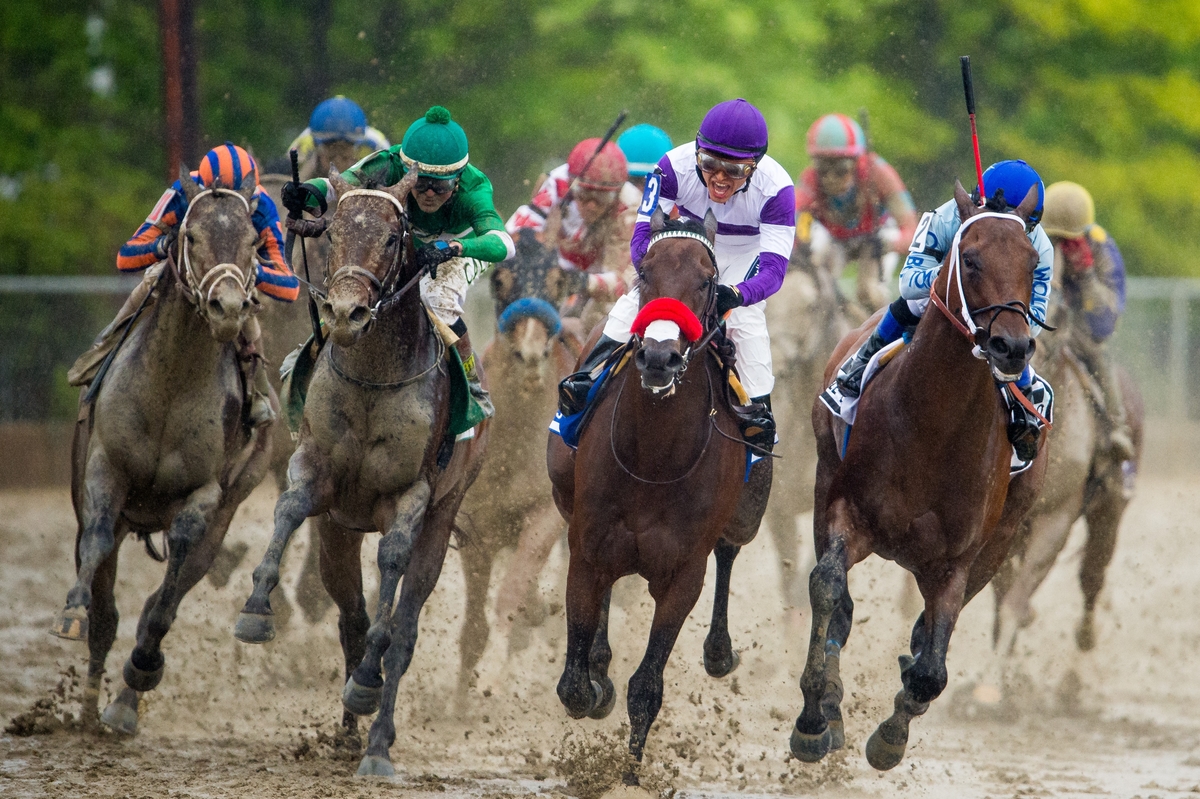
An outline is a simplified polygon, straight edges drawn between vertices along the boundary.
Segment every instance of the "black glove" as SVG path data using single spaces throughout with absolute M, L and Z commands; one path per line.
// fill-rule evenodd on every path
M 294 216 L 298 217 L 306 210 L 309 195 L 315 198 L 320 209 L 320 213 L 314 215 L 321 216 L 327 211 L 327 203 L 322 192 L 307 182 L 298 184 L 288 180 L 281 189 L 281 201 L 285 208 Z
M 431 279 L 437 279 L 437 268 L 440 264 L 457 257 L 447 242 L 437 241 L 422 246 L 416 250 L 415 256 L 417 265 L 420 270 L 428 269 Z
M 172 246 L 176 241 L 178 236 L 178 227 L 171 227 L 159 237 L 156 243 L 155 252 L 159 259 L 165 259 Z
M 715 303 L 718 318 L 723 318 L 727 312 L 743 305 L 743 298 L 737 288 L 721 284 L 717 286 Z
M 290 231 L 302 237 L 309 238 L 316 238 L 322 235 L 328 227 L 330 220 L 323 218 L 313 220 L 307 219 L 296 219 L 289 217 L 285 221 L 285 227 Z

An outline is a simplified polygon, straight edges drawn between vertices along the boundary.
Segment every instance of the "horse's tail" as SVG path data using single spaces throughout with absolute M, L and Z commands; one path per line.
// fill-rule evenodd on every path
M 166 562 L 168 554 L 168 545 L 166 536 L 164 533 L 163 542 L 163 551 L 160 552 L 152 540 L 153 533 L 145 532 L 138 532 L 137 537 L 141 540 L 145 547 L 147 553 L 155 562 Z

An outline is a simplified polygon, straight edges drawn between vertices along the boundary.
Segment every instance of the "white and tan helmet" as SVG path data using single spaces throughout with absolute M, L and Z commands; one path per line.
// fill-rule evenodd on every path
M 1080 238 L 1095 222 L 1095 212 L 1093 199 L 1089 192 L 1079 184 L 1068 181 L 1062 181 L 1051 184 L 1046 190 L 1044 214 L 1040 224 L 1048 235 L 1066 238 Z

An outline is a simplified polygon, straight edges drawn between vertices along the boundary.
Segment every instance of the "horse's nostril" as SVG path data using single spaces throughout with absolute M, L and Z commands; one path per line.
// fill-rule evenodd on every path
M 350 321 L 355 324 L 365 324 L 370 315 L 368 310 L 361 306 L 354 309 L 349 316 Z
M 683 365 L 684 360 L 682 355 L 676 351 L 672 351 L 669 356 L 667 362 L 667 369 L 676 370 L 680 369 Z
M 241 304 L 241 311 L 245 311 L 249 308 L 251 303 L 249 299 L 244 299 Z
M 210 299 L 207 304 L 210 312 L 217 315 L 223 315 L 223 307 L 217 299 Z

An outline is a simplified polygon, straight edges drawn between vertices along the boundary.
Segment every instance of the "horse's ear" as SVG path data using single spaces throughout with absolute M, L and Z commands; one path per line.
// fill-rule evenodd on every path
M 659 232 L 665 227 L 666 221 L 666 217 L 660 206 L 656 207 L 650 218 L 651 231 L 653 235 Z
M 711 208 L 706 210 L 703 224 L 709 243 L 715 246 L 718 224 L 714 214 Z
M 958 207 L 960 220 L 965 220 L 979 212 L 979 208 L 975 204 L 958 179 L 955 180 L 954 197 Z
M 502 266 L 498 266 L 492 271 L 491 280 L 494 297 L 502 302 L 507 304 L 515 281 L 515 277 L 511 268 Z
M 185 164 L 181 163 L 180 168 L 179 181 L 185 198 L 189 203 L 203 190 L 192 178 L 189 170 Z
M 1039 196 L 1039 188 L 1038 184 L 1034 184 L 1030 188 L 1025 197 L 1013 212 L 1028 224 L 1030 216 L 1033 214 L 1036 208 Z
M 566 299 L 564 288 L 565 281 L 564 270 L 559 266 L 555 266 L 546 271 L 545 277 L 545 287 L 547 295 L 556 303 Z
M 251 211 L 254 211 L 254 205 L 257 201 L 255 196 L 258 183 L 257 176 L 257 168 L 243 177 L 239 193 L 246 199 L 248 204 L 251 204 Z
M 418 166 L 415 162 L 408 170 L 402 179 L 396 185 L 383 189 L 398 200 L 402 205 L 405 204 L 408 196 L 414 187 L 419 176 Z
M 353 186 L 341 176 L 340 172 L 336 167 L 331 166 L 328 180 L 330 183 L 335 195 L 339 200 L 347 192 L 352 190 Z

